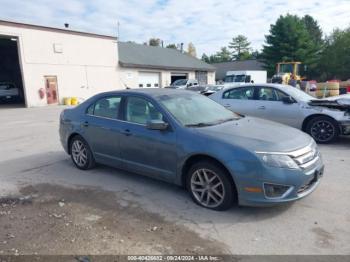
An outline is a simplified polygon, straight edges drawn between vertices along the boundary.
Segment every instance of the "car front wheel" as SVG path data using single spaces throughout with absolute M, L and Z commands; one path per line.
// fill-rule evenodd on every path
M 236 192 L 235 188 L 233 184 L 229 178 L 229 175 L 226 170 L 214 163 L 208 162 L 200 162 L 193 165 L 190 169 L 187 176 L 187 187 L 191 195 L 194 202 L 203 207 L 214 210 L 221 211 L 229 209 L 232 205 L 236 197 Z
M 93 168 L 95 166 L 95 162 L 91 151 L 90 148 L 85 140 L 80 136 L 76 136 L 72 138 L 70 145 L 71 158 L 73 162 L 79 169 L 86 170 Z
M 329 117 L 325 116 L 321 116 L 314 118 L 310 121 L 309 122 L 306 127 L 306 132 L 312 136 L 317 143 L 330 143 L 334 141 L 338 138 L 339 134 L 339 127 L 336 121 Z

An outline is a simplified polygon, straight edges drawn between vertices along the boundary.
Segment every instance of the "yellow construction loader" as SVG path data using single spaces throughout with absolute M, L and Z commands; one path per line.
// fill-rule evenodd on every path
M 306 71 L 306 67 L 301 64 L 303 63 L 299 62 L 279 62 L 281 63 L 277 63 L 277 71 L 275 75 L 271 78 L 272 83 L 289 84 L 294 86 L 300 88 L 301 84 L 301 81 L 305 79 L 306 78 L 301 76 L 301 72 L 305 72 Z

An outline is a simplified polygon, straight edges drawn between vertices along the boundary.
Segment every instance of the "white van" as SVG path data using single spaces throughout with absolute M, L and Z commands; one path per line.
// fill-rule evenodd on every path
M 226 85 L 238 84 L 243 83 L 267 83 L 267 71 L 258 70 L 254 71 L 250 71 L 246 70 L 247 71 L 227 71 L 224 83 Z

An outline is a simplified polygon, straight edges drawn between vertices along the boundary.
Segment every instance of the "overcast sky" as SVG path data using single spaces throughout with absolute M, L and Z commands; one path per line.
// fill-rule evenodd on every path
M 309 14 L 316 18 L 325 33 L 330 33 L 335 27 L 344 28 L 350 25 L 350 0 L 326 0 L 320 1 L 310 0 L 182 0 L 51 0 L 0 0 L 0 19 L 17 21 L 57 27 L 62 27 L 65 22 L 69 23 L 73 29 L 112 35 L 117 35 L 117 20 L 120 24 L 120 41 L 134 41 L 142 43 L 153 37 L 158 37 L 164 40 L 165 44 L 185 42 L 185 47 L 189 41 L 193 42 L 197 49 L 197 55 L 200 56 L 204 52 L 211 54 L 218 50 L 222 46 L 227 45 L 231 38 L 239 33 L 247 36 L 255 49 L 260 49 L 264 41 L 264 35 L 268 33 L 271 23 L 275 22 L 279 15 L 288 13 L 301 15 Z

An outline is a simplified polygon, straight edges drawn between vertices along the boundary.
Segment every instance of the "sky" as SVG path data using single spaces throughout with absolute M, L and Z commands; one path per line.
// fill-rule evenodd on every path
M 63 27 L 64 23 L 69 23 L 71 29 L 117 36 L 117 25 L 119 20 L 119 37 L 121 41 L 134 41 L 140 43 L 146 42 L 149 38 L 154 37 L 162 39 L 165 45 L 172 43 L 185 43 L 185 48 L 190 41 L 196 46 L 198 58 L 204 53 L 213 54 L 223 46 L 227 46 L 231 39 L 238 34 L 243 34 L 248 38 L 254 49 L 260 50 L 264 42 L 265 36 L 269 32 L 270 24 L 274 23 L 279 16 L 287 13 L 301 15 L 309 14 L 317 20 L 325 34 L 331 33 L 334 28 L 345 28 L 350 26 L 350 0 L 326 0 L 320 1 L 310 0 L 178 0 L 46 0 L 0 0 L 0 20 L 8 20 L 57 27 Z

